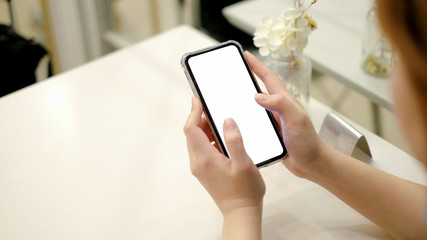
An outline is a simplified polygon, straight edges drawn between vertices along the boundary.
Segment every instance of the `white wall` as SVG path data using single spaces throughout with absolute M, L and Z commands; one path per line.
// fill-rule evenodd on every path
M 116 30 L 132 41 L 136 42 L 146 38 L 158 32 L 158 30 L 163 31 L 171 28 L 177 25 L 179 20 L 177 0 L 123 0 L 119 1 L 114 1 L 113 4 L 114 21 L 116 24 Z

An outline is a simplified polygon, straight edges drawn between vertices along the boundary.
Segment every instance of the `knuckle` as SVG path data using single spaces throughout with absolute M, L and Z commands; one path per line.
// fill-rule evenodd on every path
M 187 133 L 188 135 L 189 131 L 190 133 L 193 127 L 193 125 L 188 123 L 184 123 L 186 124 L 183 126 L 183 131 L 186 135 Z
M 199 172 L 198 168 L 196 167 L 192 164 L 191 163 L 190 169 L 193 176 L 198 177 L 200 175 Z
M 276 100 L 276 102 L 278 109 L 279 112 L 283 112 L 283 111 L 289 103 L 289 101 L 288 97 L 284 94 L 278 94 Z
M 240 136 L 237 132 L 233 132 L 233 133 L 228 134 L 226 138 L 226 142 L 228 146 L 234 148 L 242 146 L 243 144 L 242 140 Z
M 208 159 L 201 157 L 202 158 L 192 159 L 190 166 L 190 168 L 192 175 L 198 178 L 202 176 L 208 171 L 210 167 L 210 163 L 209 159 Z
M 284 95 L 286 94 L 278 94 L 277 98 L 277 102 L 282 103 L 282 104 L 288 102 L 288 100 L 287 96 Z

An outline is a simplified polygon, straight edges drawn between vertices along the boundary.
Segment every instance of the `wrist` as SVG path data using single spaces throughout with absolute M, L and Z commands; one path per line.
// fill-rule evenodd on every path
M 233 217 L 245 215 L 253 217 L 257 217 L 261 218 L 262 216 L 262 212 L 263 206 L 262 201 L 261 203 L 255 204 L 250 204 L 233 208 L 223 212 L 223 217 L 225 218 L 229 217 L 231 218 Z
M 262 215 L 263 202 L 262 198 L 258 200 L 252 200 L 234 199 L 225 201 L 221 204 L 222 206 L 221 208 L 220 206 L 221 214 L 222 212 L 224 218 L 228 216 L 233 216 L 239 214 L 250 213 L 255 213 L 255 210 L 259 210 Z
M 255 206 L 247 206 L 243 207 L 235 208 L 224 214 L 223 239 L 261 239 L 262 227 L 262 203 Z
M 332 166 L 335 159 L 338 159 L 336 155 L 337 154 L 335 149 L 334 149 L 330 146 L 322 141 L 321 142 L 320 147 L 317 155 L 313 161 L 313 163 L 310 167 L 306 169 L 305 174 L 305 178 L 313 182 L 318 183 L 322 177 L 323 176 L 325 176 L 327 170 L 332 168 L 330 167 Z
M 331 189 L 332 186 L 336 185 L 336 183 L 341 181 L 340 179 L 344 173 L 346 176 L 345 169 L 346 163 L 353 162 L 360 162 L 353 158 L 333 148 L 325 143 L 323 143 L 322 152 L 316 160 L 316 163 L 314 167 L 310 169 L 310 171 L 307 175 L 307 179 L 322 186 L 327 189 Z

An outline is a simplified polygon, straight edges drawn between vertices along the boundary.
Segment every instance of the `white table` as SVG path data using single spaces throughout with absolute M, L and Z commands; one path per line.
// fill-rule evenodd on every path
M 182 26 L 32 86 L 0 99 L 0 239 L 81 239 L 220 239 L 222 217 L 207 193 L 190 173 L 185 141 L 182 128 L 190 109 L 191 92 L 179 63 L 181 55 L 185 52 L 212 45 L 215 41 L 187 26 Z M 265 239 L 389 239 L 382 230 L 315 184 L 295 177 L 279 164 L 261 170 L 267 185 L 267 193 L 265 198 L 264 235 Z M 405 153 L 371 133 L 355 125 L 360 130 L 368 137 L 374 157 L 373 165 L 384 170 L 413 181 L 424 183 L 422 166 Z M 329 109 L 312 99 L 310 110 L 317 129 Z
M 313 32 L 309 38 L 309 43 L 304 52 L 312 61 L 313 68 L 338 80 L 347 86 L 364 95 L 377 105 L 392 110 L 392 100 L 390 92 L 390 84 L 388 79 L 378 78 L 372 76 L 364 72 L 361 67 L 361 52 L 362 38 L 366 15 L 372 4 L 373 0 L 360 0 L 356 1 L 348 0 L 320 0 L 309 10 L 318 24 L 318 29 Z M 227 7 L 223 9 L 223 13 L 230 23 L 251 35 L 255 32 L 256 26 L 257 28 L 264 17 L 278 17 L 284 8 L 292 6 L 291 1 L 275 0 L 254 0 L 252 1 L 243 1 Z

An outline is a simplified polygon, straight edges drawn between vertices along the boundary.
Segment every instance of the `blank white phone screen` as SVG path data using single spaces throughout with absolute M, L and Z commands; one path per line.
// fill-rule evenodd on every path
M 254 96 L 257 92 L 256 88 L 247 69 L 237 46 L 231 45 L 207 52 L 202 54 L 191 56 L 188 61 L 189 66 L 210 114 L 221 138 L 225 146 L 223 131 L 223 123 L 226 118 L 233 118 L 237 124 L 240 130 L 245 148 L 247 153 L 254 163 L 257 164 L 276 157 L 284 153 L 284 149 L 265 109 L 256 103 Z M 229 154 L 227 147 L 226 152 Z

